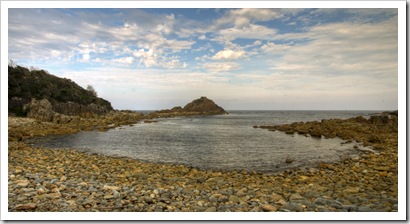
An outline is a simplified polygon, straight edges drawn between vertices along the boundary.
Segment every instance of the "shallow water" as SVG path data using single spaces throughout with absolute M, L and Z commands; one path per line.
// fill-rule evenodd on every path
M 100 153 L 105 155 L 130 157 L 143 161 L 159 163 L 181 164 L 199 168 L 217 170 L 252 170 L 260 172 L 270 172 L 302 166 L 310 166 L 319 162 L 331 162 L 340 160 L 344 157 L 358 153 L 353 147 L 355 143 L 347 144 L 341 144 L 342 140 L 338 138 L 331 139 L 306 137 L 298 134 L 289 135 L 282 132 L 274 132 L 263 129 L 255 129 L 252 125 L 270 125 L 290 123 L 298 121 L 307 121 L 334 118 L 348 118 L 362 115 L 367 116 L 375 111 L 233 111 L 227 115 L 196 117 L 184 117 L 161 119 L 156 123 L 140 123 L 133 126 L 125 126 L 113 129 L 106 132 L 81 132 L 77 134 L 37 138 L 32 141 L 33 145 L 54 148 L 70 148 L 92 153 Z M 285 163 L 287 158 L 294 159 L 292 163 Z

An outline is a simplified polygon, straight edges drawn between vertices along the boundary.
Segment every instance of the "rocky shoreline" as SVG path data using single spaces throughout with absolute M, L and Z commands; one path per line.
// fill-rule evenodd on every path
M 339 162 L 330 164 L 319 164 L 315 167 L 284 171 L 276 174 L 268 174 L 252 172 L 201 170 L 187 166 L 144 163 L 133 159 L 111 157 L 94 154 L 89 154 L 67 149 L 31 148 L 24 140 L 38 136 L 73 133 L 83 130 L 97 130 L 102 131 L 121 125 L 132 125 L 147 119 L 155 118 L 136 113 L 123 111 L 93 118 L 79 118 L 62 116 L 59 121 L 43 122 L 28 118 L 9 117 L 8 180 L 9 212 L 31 211 L 38 212 L 43 211 L 64 212 L 69 211 L 92 212 L 154 211 L 159 212 L 201 211 L 214 212 L 239 211 L 313 212 L 394 212 L 398 211 L 398 147 L 397 114 L 382 114 L 366 119 L 361 117 L 344 120 L 335 119 L 275 126 L 254 126 L 258 128 L 303 134 L 307 136 L 340 137 L 348 141 L 355 140 L 372 147 L 380 153 L 362 151 L 360 156 L 354 156 Z

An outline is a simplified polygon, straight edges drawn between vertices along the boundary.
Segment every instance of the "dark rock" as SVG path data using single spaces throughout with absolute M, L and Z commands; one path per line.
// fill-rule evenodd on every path
M 153 198 L 146 196 L 145 195 L 144 200 L 145 202 L 149 204 L 152 204 L 153 202 Z
M 284 207 L 284 209 L 286 209 L 292 211 L 298 212 L 302 212 L 303 210 L 304 209 L 302 204 L 298 203 L 289 202 L 291 203 L 286 203 Z
M 222 203 L 227 202 L 229 201 L 229 198 L 227 196 L 223 195 L 221 195 L 218 199 L 219 202 L 224 202 Z
M 358 207 L 357 206 L 357 211 L 360 212 L 373 212 L 375 211 L 367 206 L 363 205 L 362 205 Z
M 188 112 L 198 112 L 202 114 L 210 114 L 214 115 L 219 114 L 227 114 L 227 112 L 221 107 L 214 103 L 215 102 L 211 100 L 204 96 L 191 102 L 184 106 L 183 111 Z
M 97 97 L 95 92 L 92 92 L 81 87 L 71 80 L 65 78 L 61 78 L 50 74 L 46 71 L 38 69 L 29 69 L 19 66 L 8 66 L 8 73 L 9 113 L 21 116 L 27 115 L 42 121 L 52 121 L 52 117 L 55 112 L 70 116 L 80 115 L 86 117 L 96 114 L 101 115 L 113 110 L 110 102 L 101 98 Z

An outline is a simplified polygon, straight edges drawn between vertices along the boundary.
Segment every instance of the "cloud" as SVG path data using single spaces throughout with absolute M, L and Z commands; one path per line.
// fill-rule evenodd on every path
M 140 49 L 135 51 L 134 50 L 133 55 L 136 57 L 140 58 L 139 62 L 140 64 L 142 63 L 147 67 L 151 67 L 157 64 L 158 57 L 157 56 L 152 49 L 150 49 L 147 51 L 144 50 L 144 49 Z
M 284 102 L 284 94 L 297 103 L 321 101 L 323 96 L 334 99 L 335 104 L 355 100 L 364 104 L 378 101 L 372 95 L 380 97 L 382 91 L 387 99 L 397 99 L 398 35 L 397 9 L 230 9 L 210 10 L 208 16 L 181 10 L 173 12 L 165 10 L 151 9 L 102 9 L 9 9 L 9 57 L 30 66 L 36 66 L 52 71 L 68 70 L 55 75 L 76 75 L 79 84 L 95 83 L 99 93 L 106 88 L 108 98 L 112 92 L 112 88 L 129 96 L 140 94 L 160 97 L 171 96 L 173 92 L 178 92 L 178 96 L 188 96 L 188 90 L 197 93 L 215 90 L 227 95 L 263 104 L 268 99 Z M 115 99 L 121 100 L 119 93 Z
M 153 49 L 158 56 L 143 57 L 140 64 L 147 67 L 157 66 L 160 57 L 163 64 L 170 63 L 171 59 L 167 59 L 167 54 L 191 48 L 194 41 L 181 38 L 174 35 L 176 19 L 173 14 L 165 15 L 148 14 L 142 10 L 135 9 L 131 10 L 127 9 L 115 10 L 111 13 L 98 13 L 98 9 L 73 9 L 69 10 L 61 9 L 11 9 L 9 21 L 9 43 L 11 47 L 9 53 L 10 58 L 23 58 L 34 61 L 47 60 L 52 57 L 67 61 L 76 62 L 71 60 L 87 62 L 93 57 L 115 61 L 118 57 L 123 58 L 131 57 L 133 51 L 129 48 L 136 48 Z M 117 61 L 125 65 L 130 63 L 129 59 Z M 118 26 L 112 21 L 122 21 Z M 96 64 L 100 60 L 93 60 Z M 32 52 L 30 54 L 21 52 Z
M 276 44 L 272 42 L 267 42 L 266 44 L 261 47 L 261 49 L 264 53 L 271 54 L 281 54 L 285 51 L 291 48 L 291 46 L 284 44 Z
M 204 64 L 204 68 L 209 70 L 213 72 L 217 72 L 228 71 L 238 69 L 240 68 L 240 65 L 238 63 L 230 62 L 210 62 Z
M 134 63 L 134 58 L 132 57 L 121 57 L 123 58 L 114 59 L 113 61 L 118 63 L 130 65 Z
M 222 39 L 231 41 L 239 38 L 252 39 L 259 39 L 263 40 L 267 39 L 271 39 L 276 35 L 277 31 L 277 30 L 260 25 L 250 24 L 249 26 L 241 28 L 234 27 L 225 29 L 219 31 L 218 34 L 222 36 Z
M 197 38 L 200 40 L 206 40 L 206 36 L 203 34 Z
M 243 57 L 245 55 L 245 51 L 241 50 L 237 51 L 229 50 L 231 49 L 225 49 L 227 50 L 223 50 L 216 53 L 212 58 L 213 59 L 217 60 L 221 59 L 226 60 L 234 60 Z
M 90 58 L 90 55 L 87 53 L 82 55 L 82 59 L 79 61 L 84 62 L 88 62 Z
M 333 68 L 328 74 L 336 74 L 340 71 L 359 73 L 357 71 L 367 71 L 371 70 L 377 73 L 383 70 L 396 74 L 397 70 L 397 18 L 393 18 L 385 22 L 373 24 L 341 23 L 336 23 L 320 25 L 310 28 L 305 35 L 313 40 L 304 43 L 296 45 L 288 49 L 287 53 L 284 57 L 284 63 L 277 66 L 278 69 L 290 66 L 285 65 L 302 65 L 320 70 L 327 68 Z M 392 71 L 391 68 L 396 68 Z
M 224 16 L 215 21 L 214 27 L 217 28 L 223 27 L 225 25 L 231 26 L 229 25 L 233 24 L 237 28 L 242 28 L 248 26 L 251 22 L 256 21 L 267 21 L 275 18 L 279 18 L 283 16 L 283 13 L 278 9 L 261 9 L 245 8 L 240 9 L 235 9 L 227 11 Z
M 165 15 L 165 17 L 162 23 L 160 23 L 157 27 L 157 31 L 167 34 L 169 34 L 173 32 L 173 27 L 175 22 L 175 18 L 174 14 L 169 14 L 171 15 Z
M 59 57 L 61 54 L 61 52 L 57 50 L 51 50 L 51 53 L 52 57 Z

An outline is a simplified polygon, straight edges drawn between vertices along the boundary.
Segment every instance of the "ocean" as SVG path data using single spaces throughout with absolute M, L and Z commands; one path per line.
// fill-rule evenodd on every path
M 105 155 L 132 158 L 146 162 L 170 164 L 179 164 L 203 169 L 216 170 L 241 170 L 261 172 L 273 172 L 300 167 L 309 167 L 321 162 L 333 162 L 360 153 L 352 147 L 358 143 L 340 144 L 344 141 L 338 138 L 331 139 L 306 137 L 298 134 L 290 135 L 277 131 L 273 132 L 265 129 L 253 128 L 254 125 L 273 125 L 304 121 L 310 121 L 335 118 L 342 119 L 359 116 L 367 116 L 381 111 L 230 111 L 228 115 L 165 118 L 160 118 L 154 123 L 141 123 L 119 127 L 106 132 L 88 131 L 67 135 L 39 137 L 31 141 L 32 145 L 53 148 L 68 148 L 90 153 L 97 153 Z M 292 163 L 285 163 L 288 158 L 293 159 Z

